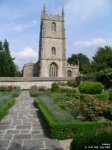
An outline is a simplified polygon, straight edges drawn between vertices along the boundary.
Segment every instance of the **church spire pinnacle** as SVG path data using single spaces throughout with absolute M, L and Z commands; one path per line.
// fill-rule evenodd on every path
M 64 16 L 64 6 L 62 4 L 62 16 Z
M 44 2 L 43 10 L 43 14 L 46 14 L 46 7 Z

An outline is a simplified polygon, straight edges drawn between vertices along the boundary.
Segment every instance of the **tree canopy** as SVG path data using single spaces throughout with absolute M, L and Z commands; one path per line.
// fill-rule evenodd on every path
M 78 65 L 79 63 L 79 68 L 81 73 L 84 74 L 88 74 L 86 73 L 90 72 L 90 62 L 89 58 L 85 55 L 81 53 L 77 54 L 73 54 L 69 59 L 68 57 L 68 62 L 69 64 Z
M 95 72 L 109 68 L 112 68 L 112 47 L 106 46 L 104 47 L 99 47 L 94 57 L 93 56 L 92 67 L 94 72 Z
M 17 75 L 17 71 L 16 66 L 13 60 L 14 60 L 11 56 L 9 46 L 9 42 L 8 44 L 7 40 L 6 40 L 3 42 L 0 41 L 0 77 L 15 77 Z

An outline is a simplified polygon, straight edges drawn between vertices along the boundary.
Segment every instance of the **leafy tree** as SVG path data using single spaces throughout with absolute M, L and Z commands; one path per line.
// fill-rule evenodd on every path
M 7 40 L 5 40 L 4 43 L 0 42 L 0 76 L 3 77 L 14 77 L 16 74 L 16 67 L 13 61 L 13 58 L 11 56 L 9 46 L 9 42 L 8 44 Z
M 4 50 L 3 49 L 3 46 L 1 40 L 0 42 L 0 51 Z
M 89 58 L 85 55 L 81 53 L 77 54 L 73 54 L 69 59 L 68 57 L 68 62 L 69 64 L 78 65 L 79 63 L 79 68 L 81 73 L 84 74 L 88 74 L 86 73 L 90 72 L 90 62 Z
M 112 87 L 112 68 L 109 68 L 102 70 L 96 73 L 96 80 L 104 84 L 105 86 L 105 88 L 109 88 Z
M 112 68 L 112 47 L 106 46 L 104 47 L 99 47 L 94 57 L 93 56 L 92 67 L 94 72 L 95 72 L 109 68 Z

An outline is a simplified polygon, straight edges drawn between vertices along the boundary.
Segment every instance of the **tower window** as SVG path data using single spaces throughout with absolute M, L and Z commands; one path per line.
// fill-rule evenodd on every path
M 56 48 L 54 47 L 52 47 L 52 55 L 56 55 Z
M 72 72 L 73 71 L 69 70 L 68 70 L 67 74 L 68 72 L 68 77 L 72 77 Z
M 56 32 L 56 23 L 54 22 L 52 22 L 52 31 Z

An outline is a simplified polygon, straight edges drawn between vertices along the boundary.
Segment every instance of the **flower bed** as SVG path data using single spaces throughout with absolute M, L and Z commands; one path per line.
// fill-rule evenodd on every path
M 50 134 L 52 138 L 61 139 L 73 138 L 75 134 L 82 135 L 89 133 L 94 133 L 101 127 L 105 127 L 109 125 L 112 125 L 112 122 L 110 121 L 103 121 L 105 122 L 99 121 L 100 122 L 94 121 L 91 122 L 87 121 L 83 122 L 79 120 L 75 119 L 75 120 L 72 119 L 68 120 L 68 117 L 67 120 L 69 121 L 62 120 L 60 122 L 60 116 L 56 116 L 61 114 L 59 113 L 54 114 L 55 110 L 55 107 L 57 110 L 57 106 L 56 106 L 52 108 L 53 103 L 52 100 L 46 96 L 42 97 L 44 96 L 40 96 L 40 97 L 35 99 L 35 106 L 39 108 L 43 118 L 46 124 L 47 128 L 48 129 Z M 42 100 L 43 98 L 45 100 Z M 46 98 L 46 97 L 47 97 L 47 101 Z M 49 101 L 51 102 L 48 102 Z M 63 115 L 62 116 L 63 118 Z

